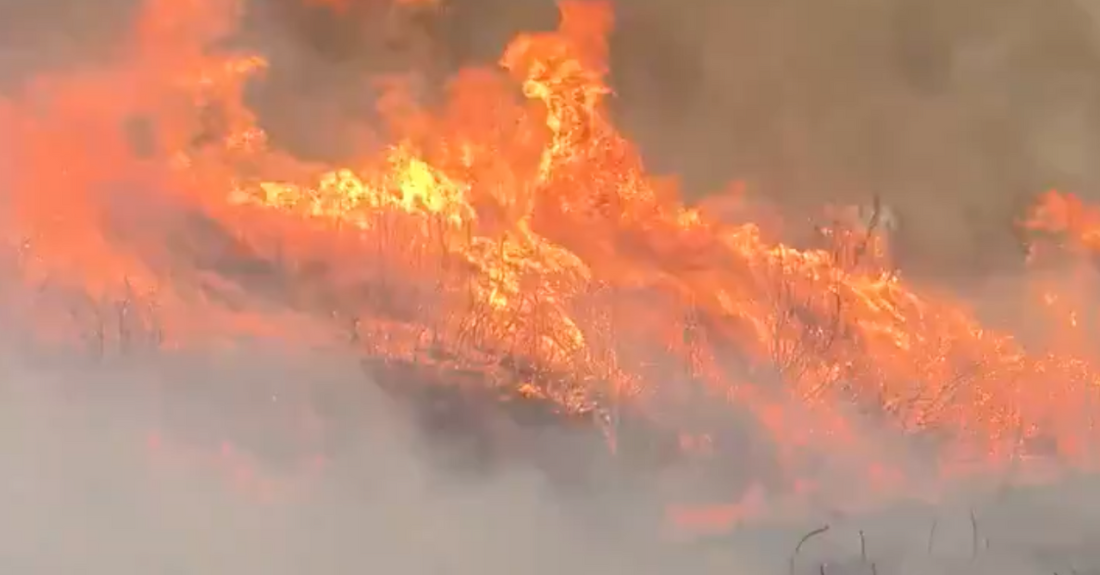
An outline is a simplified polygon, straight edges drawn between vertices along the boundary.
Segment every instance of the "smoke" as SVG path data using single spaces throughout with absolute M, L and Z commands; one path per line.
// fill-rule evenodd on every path
M 447 473 L 410 415 L 383 395 L 349 358 L 305 354 L 261 345 L 220 358 L 163 356 L 83 369 L 49 357 L 50 368 L 9 355 L 4 369 L 4 478 L 0 491 L 5 510 L 0 556 L 5 567 L 28 573 L 86 572 L 91 573 L 348 573 L 374 569 L 407 573 L 457 573 L 556 572 L 573 562 L 586 546 L 580 523 L 570 530 L 531 469 L 515 468 L 476 480 Z M 284 453 L 292 436 L 284 428 L 295 420 L 279 405 L 334 384 L 344 390 L 341 400 L 351 402 L 347 432 L 320 474 L 297 474 L 294 459 L 307 453 Z M 233 480 L 235 468 L 217 449 L 224 436 L 237 438 L 232 450 L 249 455 L 255 475 L 300 477 L 277 496 L 265 500 Z M 162 428 L 163 438 L 152 444 L 146 438 Z M 196 446 L 213 452 L 183 455 Z M 247 429 L 255 429 L 253 444 L 247 442 Z
M 4 346 L 2 401 L 4 475 L 0 487 L 5 514 L 0 524 L 0 565 L 23 573 L 356 573 L 364 570 L 407 573 L 663 573 L 670 554 L 654 550 L 655 534 L 628 528 L 633 504 L 656 504 L 622 492 L 626 485 L 607 482 L 602 495 L 563 492 L 536 465 L 513 459 L 478 468 L 468 435 L 448 434 L 426 425 L 413 403 L 396 401 L 365 374 L 351 353 L 305 352 L 278 342 L 241 344 L 232 353 L 167 351 L 87 361 L 8 342 Z M 561 430 L 516 429 L 512 441 L 541 446 L 546 455 L 571 456 L 597 446 Z M 307 397 L 326 408 L 323 463 L 296 445 L 302 436 L 297 409 Z M 393 380 L 389 386 L 416 385 L 412 380 Z M 608 517 L 614 499 L 620 513 Z
M 413 379 L 371 380 L 349 351 L 306 351 L 279 341 L 240 343 L 232 352 L 190 349 L 91 360 L 20 344 L 11 332 L 3 345 L 0 451 L 5 471 L 0 482 L 0 565 L 21 573 L 348 573 L 376 570 L 413 574 L 598 573 L 787 573 L 793 562 L 795 573 L 987 573 L 1086 572 L 1100 561 L 1091 547 L 1100 511 L 1094 486 L 1085 478 L 1047 487 L 992 490 L 989 485 L 956 486 L 934 505 L 913 500 L 849 515 L 825 504 L 790 517 L 763 518 L 712 539 L 683 539 L 668 531 L 658 515 L 668 493 L 718 492 L 721 485 L 691 480 L 691 467 L 674 465 L 658 473 L 596 465 L 584 456 L 601 448 L 599 436 L 516 424 L 502 436 L 503 411 L 482 411 L 466 424 L 496 426 L 497 437 L 515 444 L 513 455 L 486 459 L 475 448 L 470 430 L 427 423 L 419 407 L 382 390 L 417 385 Z M 321 461 L 302 442 L 297 409 L 307 397 L 320 406 L 327 426 Z M 584 484 L 561 482 L 562 471 L 583 473 Z M 795 555 L 799 540 L 821 525 L 830 529 L 808 538 Z
M 942 278 L 1010 270 L 1021 260 L 1012 223 L 1033 195 L 1050 187 L 1073 189 L 1089 197 L 1099 176 L 1091 159 L 1097 155 L 1098 38 L 1092 16 L 1075 1 L 945 2 L 920 0 L 879 2 L 741 1 L 695 3 L 690 11 L 673 2 L 622 2 L 614 73 L 623 125 L 635 135 L 656 166 L 682 176 L 695 195 L 719 188 L 730 179 L 748 180 L 751 190 L 780 204 L 803 209 L 826 203 L 866 203 L 876 194 L 900 213 L 905 225 L 900 250 L 908 273 Z
M 936 506 L 912 502 L 856 514 L 841 514 L 835 500 L 860 489 L 836 479 L 817 510 L 745 527 L 715 541 L 675 541 L 661 519 L 667 493 L 721 494 L 730 487 L 682 464 L 660 470 L 610 467 L 594 456 L 604 445 L 598 434 L 517 426 L 495 411 L 470 417 L 518 444 L 487 465 L 466 430 L 429 425 L 417 409 L 382 390 L 416 383 L 364 372 L 351 352 L 318 353 L 271 342 L 238 346 L 232 353 L 168 351 L 106 364 L 7 343 L 3 360 L 0 449 L 6 469 L 0 488 L 0 563 L 18 573 L 351 573 L 375 569 L 403 573 L 645 573 L 733 571 L 782 574 L 802 535 L 823 524 L 831 529 L 808 540 L 794 561 L 796 572 L 922 573 L 1083 571 L 1100 560 L 1081 543 L 1094 538 L 1096 490 L 1083 481 L 1026 490 L 959 485 Z M 612 66 L 616 114 L 657 170 L 682 175 L 688 192 L 697 198 L 736 177 L 791 211 L 832 201 L 863 201 L 877 193 L 903 214 L 913 260 L 940 275 L 1013 258 L 1012 217 L 1028 195 L 1061 184 L 1087 195 L 1093 182 L 1095 50 L 1091 16 L 1066 2 L 901 2 L 730 1 L 692 4 L 648 0 L 620 3 Z M 361 78 L 408 65 L 409 49 L 386 39 L 380 8 L 368 5 L 342 19 L 294 0 L 253 1 L 241 42 L 260 45 L 272 61 L 272 72 L 252 95 L 266 125 L 279 144 L 307 156 L 338 157 L 348 155 L 371 125 L 373 87 Z M 24 36 L 6 35 L 3 77 L 12 86 L 41 70 L 96 59 L 126 25 L 128 7 L 60 1 L 33 9 L 0 3 L 0 23 Z M 492 61 L 515 31 L 552 28 L 556 14 L 552 3 L 457 0 L 440 28 L 447 49 L 426 61 L 440 80 L 462 63 Z M 300 429 L 286 431 L 304 397 L 325 393 L 340 430 L 323 441 L 324 462 L 313 470 L 309 446 L 297 446 Z M 289 486 L 264 496 L 263 484 L 239 479 L 242 464 L 258 476 L 287 477 Z M 558 468 L 579 468 L 584 481 L 564 486 Z

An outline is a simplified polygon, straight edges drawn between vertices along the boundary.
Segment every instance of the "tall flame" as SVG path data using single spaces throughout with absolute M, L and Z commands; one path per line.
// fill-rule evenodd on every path
M 759 224 L 729 224 L 714 212 L 684 206 L 673 182 L 649 175 L 635 146 L 616 129 L 607 112 L 608 35 L 614 23 L 609 3 L 563 0 L 557 32 L 519 35 L 505 50 L 498 69 L 468 69 L 453 78 L 446 105 L 434 110 L 417 105 L 403 79 L 394 79 L 378 106 L 396 137 L 390 147 L 347 166 L 317 166 L 274 149 L 243 100 L 244 83 L 268 65 L 260 55 L 215 52 L 211 47 L 232 32 L 238 8 L 226 2 L 150 0 L 121 59 L 107 69 L 41 80 L 0 108 L 0 124 L 14 160 L 4 175 L 11 242 L 27 251 L 27 279 L 63 281 L 101 295 L 127 282 L 175 301 L 184 316 L 219 315 L 217 303 L 187 295 L 214 274 L 255 298 L 261 289 L 235 268 L 195 262 L 164 246 L 179 235 L 190 238 L 193 258 L 241 263 L 245 254 L 279 270 L 263 288 L 286 306 L 324 317 L 352 318 L 364 355 L 483 372 L 480 384 L 544 397 L 568 412 L 595 415 L 614 442 L 619 412 L 640 412 L 658 427 L 680 428 L 684 449 L 711 458 L 730 454 L 707 423 L 680 415 L 715 405 L 751 413 L 775 445 L 794 498 L 814 491 L 815 456 L 833 457 L 853 476 L 887 491 L 902 488 L 905 462 L 865 429 L 885 427 L 900 439 L 932 441 L 935 455 L 924 461 L 944 475 L 1020 468 L 1039 443 L 1060 462 L 1085 469 L 1095 466 L 1097 374 L 1086 351 L 1024 344 L 1011 333 L 988 328 L 957 298 L 908 285 L 890 263 L 887 238 L 856 225 L 825 228 L 820 249 L 799 249 L 769 240 Z M 1063 233 L 1086 253 L 1098 248 L 1095 211 L 1066 196 L 1050 195 L 1027 227 Z M 230 239 L 213 247 L 187 222 L 167 221 L 151 230 L 117 223 L 118 212 L 154 201 L 195 212 Z

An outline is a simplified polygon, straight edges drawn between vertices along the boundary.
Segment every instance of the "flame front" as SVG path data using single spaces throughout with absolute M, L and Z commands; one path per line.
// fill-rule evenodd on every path
M 715 212 L 684 206 L 673 183 L 648 174 L 634 145 L 615 128 L 605 109 L 610 5 L 564 0 L 557 32 L 520 35 L 508 46 L 497 69 L 465 69 L 452 80 L 445 106 L 418 106 L 408 79 L 392 78 L 378 106 L 395 140 L 381 152 L 344 167 L 302 162 L 271 146 L 243 99 L 244 85 L 268 66 L 259 55 L 218 53 L 210 48 L 233 31 L 238 9 L 226 2 L 150 0 L 119 61 L 93 72 L 42 79 L 0 108 L 11 165 L 3 174 L 8 234 L 26 281 L 68 286 L 97 299 L 133 289 L 156 299 L 166 335 L 181 344 L 242 326 L 212 293 L 214 284 L 250 301 L 271 297 L 287 308 L 354 325 L 354 339 L 368 357 L 483 373 L 477 384 L 546 398 L 565 412 L 596 417 L 615 446 L 619 414 L 628 411 L 680 434 L 682 449 L 709 459 L 731 456 L 703 418 L 683 417 L 703 405 L 750 412 L 774 443 L 790 498 L 814 492 L 817 457 L 830 457 L 864 489 L 853 490 L 857 499 L 909 488 L 914 469 L 867 429 L 889 428 L 900 439 L 936 445 L 923 463 L 942 477 L 1022 468 L 1041 444 L 1045 461 L 1084 469 L 1096 466 L 1097 377 L 1087 347 L 1056 340 L 1026 345 L 1010 332 L 986 328 L 961 300 L 906 284 L 890 263 L 885 238 L 855 226 L 824 229 L 822 249 L 798 249 L 772 241 L 757 224 L 729 224 Z M 1051 194 L 1025 227 L 1064 235 L 1062 244 L 1088 256 L 1100 248 L 1099 215 L 1069 197 Z M 246 258 L 278 270 L 258 281 L 239 271 Z M 1039 299 L 1048 306 L 1077 297 L 1054 284 Z M 736 514 L 761 513 L 760 492 L 750 490 Z M 1063 309 L 1057 316 L 1061 336 L 1084 317 Z M 218 231 L 196 233 L 197 220 Z

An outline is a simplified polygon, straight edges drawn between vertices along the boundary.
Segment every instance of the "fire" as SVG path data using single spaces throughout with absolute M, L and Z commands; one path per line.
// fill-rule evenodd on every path
M 819 456 L 834 458 L 850 480 L 884 493 L 905 488 L 906 462 L 869 429 L 887 428 L 898 441 L 923 441 L 936 447 L 923 465 L 943 476 L 1021 468 L 1037 444 L 1064 466 L 1095 467 L 1096 371 L 1086 349 L 1026 344 L 1012 333 L 985 327 L 961 299 L 908 284 L 889 259 L 889 237 L 844 222 L 822 230 L 819 248 L 798 249 L 772 240 L 762 224 L 729 222 L 713 209 L 684 206 L 673 182 L 648 173 L 635 146 L 618 131 L 606 111 L 608 43 L 613 17 L 609 3 L 562 0 L 558 31 L 515 37 L 495 69 L 464 70 L 451 81 L 447 104 L 429 109 L 412 100 L 407 79 L 393 78 L 378 107 L 395 138 L 386 149 L 343 167 L 299 161 L 272 146 L 243 99 L 244 85 L 268 66 L 261 55 L 219 52 L 212 47 L 233 32 L 238 9 L 227 2 L 150 0 L 118 62 L 103 70 L 45 79 L 0 106 L 0 123 L 13 160 L 3 177 L 10 243 L 23 255 L 20 271 L 29 282 L 61 282 L 104 298 L 126 286 L 162 302 L 166 333 L 183 341 L 244 325 L 209 295 L 213 283 L 249 302 L 262 287 L 218 262 L 256 258 L 279 270 L 277 283 L 262 288 L 283 306 L 321 318 L 352 318 L 355 343 L 371 358 L 484 373 L 479 385 L 554 402 L 562 412 L 593 415 L 616 446 L 618 415 L 626 409 L 692 440 L 680 448 L 700 458 L 729 457 L 731 447 L 709 429 L 693 429 L 678 415 L 706 405 L 748 411 L 773 442 L 791 498 L 811 497 Z M 1070 197 L 1051 193 L 1024 227 L 1065 235 L 1065 245 L 1087 254 L 1100 248 L 1100 214 Z M 705 518 L 725 523 L 765 513 L 767 496 L 756 490 Z M 123 206 L 158 207 L 164 219 L 148 227 L 117 219 Z M 180 212 L 209 221 L 218 234 L 202 235 Z M 167 246 L 183 240 L 188 258 Z M 195 317 L 210 319 L 203 332 L 196 331 Z M 873 495 L 852 493 L 854 506 Z M 1068 297 L 1044 292 L 1049 304 Z M 677 518 L 700 516 L 677 507 Z M 139 139 L 124 127 L 142 126 Z
M 1042 196 L 1030 215 L 1022 224 L 1029 231 L 1062 235 L 1065 243 L 1074 248 L 1090 252 L 1100 251 L 1100 208 L 1084 204 L 1080 199 L 1070 195 L 1062 195 L 1052 190 Z

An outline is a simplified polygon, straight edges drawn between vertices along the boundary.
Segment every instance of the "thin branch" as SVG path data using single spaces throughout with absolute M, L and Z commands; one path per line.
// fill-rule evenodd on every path
M 935 537 L 938 526 L 938 517 L 932 523 L 929 534 L 927 545 L 927 554 L 930 555 L 932 554 L 934 542 Z
M 977 520 L 975 513 L 972 508 L 970 511 L 970 519 L 972 531 L 972 559 L 976 558 L 978 554 L 979 542 L 979 532 Z
M 804 544 L 814 537 L 824 534 L 830 529 L 830 525 L 826 524 L 805 534 L 799 541 L 795 547 L 789 559 L 789 575 L 794 575 L 796 559 L 800 552 Z

